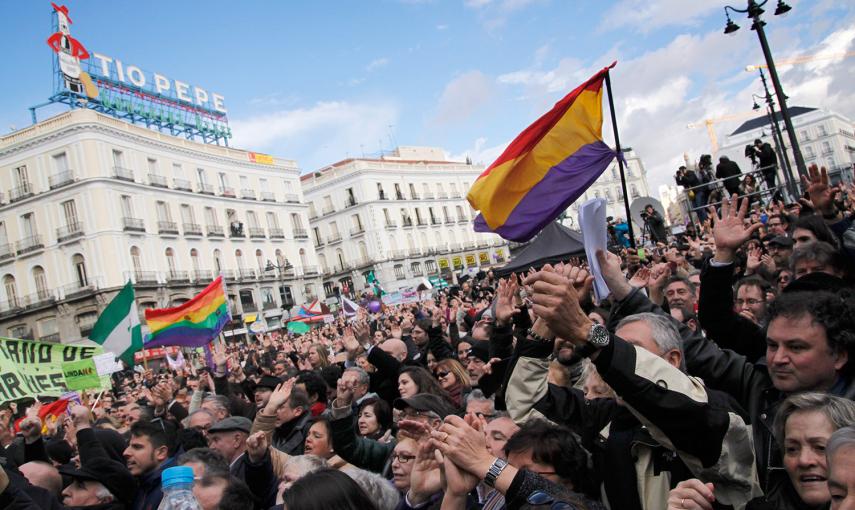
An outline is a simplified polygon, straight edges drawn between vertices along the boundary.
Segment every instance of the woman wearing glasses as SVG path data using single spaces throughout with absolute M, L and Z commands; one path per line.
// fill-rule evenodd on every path
M 458 409 L 464 407 L 465 397 L 471 389 L 469 374 L 460 362 L 451 358 L 438 361 L 434 373 L 441 388 L 446 391 L 450 399 Z

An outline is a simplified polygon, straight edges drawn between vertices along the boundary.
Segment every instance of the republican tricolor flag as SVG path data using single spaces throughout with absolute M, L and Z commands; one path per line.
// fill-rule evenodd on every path
M 602 88 L 606 75 L 614 63 L 600 71 L 563 98 L 550 110 L 517 136 L 499 158 L 476 179 L 467 196 L 472 207 L 480 212 L 475 221 L 475 232 L 495 232 L 506 239 L 521 242 L 529 240 L 577 199 L 596 180 L 612 161 L 616 153 L 602 141 Z

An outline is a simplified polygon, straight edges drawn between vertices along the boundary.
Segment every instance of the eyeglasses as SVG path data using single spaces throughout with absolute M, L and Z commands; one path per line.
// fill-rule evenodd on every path
M 444 378 L 448 376 L 450 372 L 448 371 L 439 371 L 434 375 L 439 379 L 440 379 Z
M 401 464 L 406 464 L 412 461 L 417 456 L 400 453 L 393 453 L 390 458 L 393 462 L 397 460 Z
M 438 414 L 431 411 L 423 411 L 407 410 L 402 413 L 401 418 L 404 419 L 412 419 L 420 417 L 424 417 L 432 419 L 437 419 L 441 420 Z
M 552 495 L 542 491 L 535 491 L 527 499 L 528 504 L 540 506 L 543 505 L 550 505 L 549 510 L 572 510 L 576 507 L 566 502 L 562 501 L 556 501 Z

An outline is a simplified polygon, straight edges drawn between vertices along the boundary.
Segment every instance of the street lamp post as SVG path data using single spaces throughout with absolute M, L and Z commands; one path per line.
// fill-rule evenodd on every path
M 276 270 L 279 277 L 280 283 L 280 297 L 282 294 L 282 287 L 284 287 L 285 279 L 285 272 L 294 268 L 292 265 L 287 259 L 284 260 L 284 264 L 279 264 L 277 259 L 277 265 L 268 259 L 265 268 L 265 272 L 273 271 Z M 283 311 L 285 308 L 285 302 L 282 303 Z
M 769 0 L 764 0 L 759 4 L 754 0 L 748 0 L 747 8 L 743 10 L 729 6 L 725 6 L 725 11 L 727 22 L 724 33 L 729 35 L 740 29 L 730 18 L 728 10 L 739 13 L 746 14 L 753 21 L 751 29 L 757 32 L 760 43 L 778 101 L 790 142 L 799 175 L 807 175 L 807 169 L 798 144 L 797 135 L 793 126 L 786 101 L 787 97 L 784 93 L 777 73 L 775 63 L 763 28 L 766 23 L 759 17 L 765 12 L 762 8 Z M 778 0 L 774 15 L 781 15 L 791 10 L 791 7 L 782 0 Z
M 771 125 L 776 141 L 780 148 L 782 155 L 782 161 L 784 173 L 788 187 L 788 191 L 795 199 L 798 195 L 798 184 L 793 175 L 792 170 L 792 166 L 788 156 L 782 135 L 775 112 L 775 104 L 774 99 L 769 90 L 765 75 L 761 67 L 759 70 L 762 83 L 764 88 L 765 100 L 768 106 L 768 112 Z

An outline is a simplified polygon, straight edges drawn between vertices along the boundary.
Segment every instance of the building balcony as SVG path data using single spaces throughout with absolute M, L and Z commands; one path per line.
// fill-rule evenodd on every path
M 439 219 L 437 218 L 431 218 L 430 221 L 431 225 L 440 225 L 441 223 Z
M 137 270 L 125 273 L 125 277 L 126 279 L 130 278 L 135 284 L 140 285 L 156 285 L 159 283 L 157 273 L 154 271 L 148 271 Z
M 332 214 L 335 212 L 335 208 L 331 206 L 327 207 L 324 207 L 322 210 L 322 215 L 325 216 Z
M 458 216 L 457 221 L 460 224 L 465 224 L 469 222 L 468 218 L 460 216 Z
M 12 296 L 10 300 L 6 301 L 0 302 L 0 314 L 3 314 L 20 310 L 23 306 L 22 299 L 16 296 Z
M 244 231 L 243 224 L 238 222 L 239 223 L 232 223 L 229 228 L 230 238 L 237 238 L 242 239 L 246 237 L 246 235 Z
M 261 200 L 263 201 L 270 202 L 274 202 L 276 201 L 274 192 L 269 191 L 262 191 L 260 192 Z
M 276 227 L 272 227 L 269 229 L 270 235 L 268 236 L 272 239 L 283 239 L 285 238 L 284 231 L 282 228 Z
M 480 248 L 486 248 L 490 246 L 490 242 L 487 240 L 480 240 L 477 242 L 477 246 Z
M 192 191 L 192 186 L 190 181 L 185 179 L 173 178 L 173 185 L 174 189 L 179 190 L 188 191 Z
M 256 200 L 257 198 L 255 191 L 256 190 L 248 189 L 241 189 L 240 191 L 240 195 L 242 199 Z
M 269 310 L 277 309 L 278 308 L 275 302 L 266 302 L 262 304 L 262 309 L 266 311 Z
M 113 169 L 113 177 L 117 179 L 131 182 L 135 182 L 134 174 L 133 170 L 124 167 L 114 166 Z
M 34 195 L 33 187 L 32 183 L 24 182 L 19 187 L 11 188 L 9 193 L 10 197 L 10 203 L 14 203 L 14 202 L 28 198 Z
M 305 266 L 304 265 L 303 270 L 304 275 L 317 275 L 318 273 L 318 267 L 316 266 Z
M 49 343 L 60 343 L 61 339 L 60 334 L 59 332 L 39 337 L 38 341 L 40 342 Z
M 352 265 L 348 263 L 345 263 L 341 264 L 337 264 L 332 268 L 334 273 L 336 274 L 345 273 L 351 271 L 352 267 Z
M 411 228 L 413 227 L 413 223 L 412 219 L 408 218 L 405 218 L 402 223 L 403 224 L 403 228 Z
M 267 237 L 264 228 L 260 227 L 249 227 L 249 237 L 253 239 L 264 239 Z
M 145 232 L 145 228 L 143 220 L 138 218 L 127 217 L 123 217 L 123 230 L 126 231 L 141 232 Z
M 308 233 L 306 229 L 302 228 L 294 228 L 293 231 L 295 240 L 296 239 L 308 239 Z
M 443 191 L 439 191 L 441 192 L 437 192 L 437 198 L 440 199 L 448 199 L 449 194 Z
M 399 200 L 406 200 L 403 194 L 399 193 L 396 194 L 396 199 Z
M 14 246 L 10 243 L 0 244 L 0 261 L 8 260 L 9 259 L 13 259 L 15 256 Z
M 256 277 L 256 270 L 249 268 L 240 268 L 238 271 L 238 275 L 241 280 L 254 280 Z
M 228 187 L 220 187 L 220 196 L 235 198 L 236 194 L 234 188 Z
M 57 237 L 57 241 L 61 243 L 67 241 L 83 236 L 83 231 L 81 222 L 75 222 L 73 223 L 62 227 L 58 227 L 56 233 Z
M 315 220 L 318 219 L 318 215 L 315 211 L 311 211 L 308 213 L 308 217 L 310 222 Z
M 406 258 L 407 254 L 408 253 L 404 250 L 395 250 L 391 251 L 390 256 L 393 260 L 400 260 Z
M 342 238 L 341 234 L 337 233 L 329 236 L 327 239 L 328 244 L 332 245 L 341 242 Z
M 202 194 L 213 195 L 215 194 L 215 190 L 213 185 L 205 183 L 198 183 L 198 192 Z
M 212 281 L 213 279 L 211 271 L 207 270 L 197 270 L 192 270 L 191 276 L 193 281 L 198 282 L 206 283 Z
M 380 191 L 378 195 L 378 199 L 381 200 L 387 200 L 390 198 L 382 191 Z
M 351 237 L 358 237 L 364 234 L 366 232 L 365 231 L 364 227 L 360 226 L 356 227 L 354 227 L 350 229 L 350 233 Z
M 385 223 L 385 228 L 390 230 L 392 229 L 396 229 L 398 226 L 396 222 L 392 220 L 387 220 Z
M 507 242 L 502 239 L 498 238 L 492 241 L 492 246 L 497 247 L 501 247 L 505 245 L 506 243 Z
M 166 177 L 160 175 L 148 173 L 149 184 L 152 186 L 164 188 L 168 188 L 168 182 Z
M 183 223 L 183 227 L 184 235 L 189 236 L 202 236 L 203 234 L 202 226 L 200 224 L 192 223 Z
M 450 252 L 456 252 L 461 251 L 461 245 L 458 243 L 450 243 L 448 248 Z
M 49 185 L 50 189 L 55 189 L 71 184 L 75 181 L 75 177 L 72 170 L 68 170 L 49 176 Z
M 450 198 L 456 199 L 460 199 L 461 198 L 461 194 L 458 192 L 454 192 L 450 193 Z
M 221 270 L 222 275 L 225 280 L 234 281 L 238 280 L 236 274 L 234 270 Z
M 23 306 L 27 308 L 37 307 L 40 306 L 55 302 L 57 299 L 55 290 L 45 289 L 41 289 L 32 294 L 24 296 L 21 299 Z
M 419 194 L 414 192 L 413 194 L 412 192 L 410 199 L 413 200 L 420 200 L 420 196 Z
M 418 248 L 414 248 L 409 250 L 409 256 L 412 257 L 421 257 L 423 254 L 422 250 Z
M 35 252 L 43 249 L 44 247 L 43 241 L 41 235 L 31 235 L 33 236 L 26 237 L 16 242 L 16 253 L 19 255 Z
M 61 296 L 65 299 L 72 299 L 82 297 L 92 293 L 99 287 L 98 282 L 99 278 L 88 278 L 82 281 L 79 281 L 66 285 L 61 288 Z
M 171 270 L 166 274 L 166 279 L 167 283 L 189 283 L 190 279 L 189 272 L 187 271 Z
M 286 193 L 284 198 L 286 203 L 299 203 L 299 196 L 298 194 L 290 193 Z
M 424 275 L 423 271 L 420 266 L 413 266 L 412 269 L 412 273 L 414 277 L 421 277 Z
M 476 243 L 474 242 L 467 242 L 463 244 L 464 249 L 470 250 L 476 248 Z
M 345 208 L 349 208 L 354 207 L 358 205 L 358 201 L 356 199 L 352 198 L 348 198 L 345 202 Z
M 325 245 L 326 244 L 324 240 L 319 238 L 314 240 L 314 246 L 317 248 L 319 248 Z
M 426 199 L 434 199 L 435 196 L 433 192 L 425 191 L 427 192 L 423 192 L 423 198 Z
M 244 313 L 249 312 L 256 312 L 259 310 L 258 309 L 257 305 L 253 302 L 242 302 L 241 305 L 242 309 Z
M 158 230 L 159 234 L 173 235 L 177 235 L 179 232 L 177 222 L 171 221 L 158 221 Z
M 219 225 L 206 225 L 206 231 L 208 237 L 225 237 L 224 230 L 223 226 Z
M 451 225 L 455 223 L 455 221 L 453 218 L 447 217 L 444 219 L 444 223 L 447 225 Z
M 425 226 L 427 225 L 427 221 L 424 219 L 420 219 L 422 218 L 418 219 L 417 220 L 417 225 L 420 226 Z
M 355 261 L 354 266 L 359 269 L 364 268 L 370 266 L 374 264 L 374 260 L 370 258 L 360 258 Z

